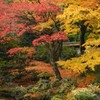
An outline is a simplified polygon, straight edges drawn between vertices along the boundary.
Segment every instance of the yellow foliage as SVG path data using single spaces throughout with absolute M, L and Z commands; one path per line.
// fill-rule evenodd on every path
M 96 48 L 99 44 L 100 46 L 100 33 L 96 34 L 97 33 L 93 34 L 95 33 L 90 33 L 87 40 L 85 44 L 82 45 L 85 46 L 87 49 L 87 46 L 91 45 L 92 46 L 96 46 Z
M 65 68 L 81 73 L 86 72 L 87 68 L 87 67 L 94 71 L 95 71 L 95 65 L 99 65 L 100 63 L 100 49 L 99 51 L 98 47 L 100 44 L 100 32 L 99 34 L 100 30 L 100 8 L 99 6 L 94 8 L 93 4 L 97 6 L 100 1 L 99 2 L 96 0 L 69 0 L 65 3 L 69 3 L 69 5 L 66 9 L 65 7 L 64 10 L 63 14 L 58 15 L 57 18 L 57 19 L 62 23 L 64 24 L 61 26 L 61 29 L 64 29 L 66 33 L 74 34 L 80 31 L 80 26 L 78 26 L 75 24 L 73 23 L 76 23 L 80 21 L 85 21 L 84 24 L 85 25 L 87 25 L 89 22 L 89 25 L 87 28 L 88 31 L 91 28 L 89 27 L 91 24 L 93 27 L 93 33 L 90 33 L 87 40 L 85 44 L 82 45 L 85 46 L 86 49 L 84 54 L 79 57 L 73 58 L 69 59 L 71 60 L 63 61 L 58 61 L 57 63 Z M 87 6 L 86 4 L 87 2 Z
M 15 3 L 21 2 L 25 2 L 30 0 L 14 0 Z
M 93 49 L 91 46 L 91 50 L 89 47 L 89 51 L 85 53 L 85 54 L 81 56 L 76 58 L 72 58 L 71 60 L 63 61 L 58 61 L 57 63 L 62 66 L 64 67 L 62 68 L 67 68 L 74 71 L 74 72 L 78 72 L 81 73 L 86 72 L 87 68 L 87 67 L 93 70 L 94 72 L 95 70 L 95 65 L 99 65 L 100 63 L 100 50 L 99 50 L 95 48 Z
M 64 27 L 62 28 L 62 25 L 61 28 L 62 29 L 64 29 L 66 30 L 64 31 L 69 33 L 70 32 L 75 33 L 76 31 L 76 33 L 80 30 L 80 26 L 78 29 L 78 26 L 73 23 L 76 23 L 80 21 L 84 21 L 83 20 L 85 21 L 84 25 L 87 25 L 89 23 L 90 26 L 91 24 L 94 28 L 94 32 L 97 32 L 98 28 L 100 32 L 100 8 L 99 8 L 95 10 L 91 8 L 87 7 L 89 8 L 81 6 L 78 6 L 74 4 L 70 4 L 68 8 L 65 8 L 63 13 L 64 14 L 60 15 L 57 16 L 58 20 L 60 20 L 61 23 L 64 23 Z M 90 29 L 90 27 L 87 27 L 87 29 Z
M 23 2 L 35 3 L 33 4 L 38 3 L 39 3 L 39 0 L 12 0 L 14 3 Z
M 41 31 L 46 28 L 52 29 L 51 28 L 53 27 L 49 26 L 55 23 L 54 22 L 52 19 L 47 20 L 49 21 L 38 23 L 40 24 L 33 28 L 33 29 Z

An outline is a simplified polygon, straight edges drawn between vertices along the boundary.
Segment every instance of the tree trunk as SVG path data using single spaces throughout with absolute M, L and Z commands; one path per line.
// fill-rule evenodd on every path
M 59 45 L 57 46 L 57 43 L 55 47 L 55 44 L 52 44 L 52 47 L 51 48 L 49 48 L 49 54 L 50 54 L 50 63 L 52 65 L 52 69 L 53 69 L 55 76 L 55 78 L 61 80 L 62 78 L 61 78 L 61 75 L 57 66 L 57 64 L 55 62 L 58 60 L 59 60 L 59 56 L 62 54 L 58 54 L 62 52 L 60 50 L 61 50 L 61 47 Z M 62 45 L 60 44 L 60 45 Z M 57 48 L 57 47 L 59 47 Z M 59 43 L 58 43 L 59 44 Z M 59 48 L 60 47 L 60 48 Z
M 50 62 L 52 66 L 53 72 L 54 70 L 55 77 L 56 79 L 61 80 L 61 78 L 62 80 L 61 75 L 58 69 L 57 64 L 52 60 L 54 59 L 50 58 Z
M 81 46 L 85 43 L 85 41 L 84 37 L 85 39 L 85 34 L 87 30 L 87 24 L 86 27 L 83 23 L 81 26 L 81 30 L 80 28 L 81 32 L 80 39 L 80 55 L 84 54 L 85 47 Z
M 84 39 L 84 35 L 86 34 L 82 33 L 81 32 L 80 41 L 80 55 L 84 54 L 85 47 L 81 46 L 85 43 Z

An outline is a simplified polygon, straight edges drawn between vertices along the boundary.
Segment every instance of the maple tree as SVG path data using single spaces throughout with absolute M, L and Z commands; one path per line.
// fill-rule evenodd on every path
M 100 65 L 100 49 L 99 51 L 98 47 L 100 44 L 100 5 L 100 1 L 95 0 L 89 1 L 91 0 L 75 0 L 77 1 L 72 0 L 70 2 L 69 0 L 69 5 L 66 9 L 65 7 L 63 14 L 58 16 L 58 17 L 62 23 L 64 23 L 65 24 L 61 26 L 63 30 L 64 28 L 65 30 L 65 32 L 69 32 L 71 34 L 75 34 L 79 31 L 81 31 L 81 38 L 83 42 L 81 42 L 81 47 L 85 46 L 85 53 L 79 57 L 75 58 L 70 59 L 72 60 L 62 61 L 58 61 L 59 65 L 61 65 L 65 68 L 67 68 L 77 72 L 82 73 L 86 72 L 88 69 L 88 68 L 94 71 L 95 69 L 95 65 Z M 85 35 L 87 30 L 91 30 L 87 40 L 86 41 L 85 43 L 84 39 L 84 35 Z
M 0 22 L 2 23 L 0 27 L 1 28 L 0 39 L 1 40 L 0 42 L 9 41 L 12 39 L 14 39 L 18 40 L 21 35 L 26 32 L 31 33 L 29 34 L 35 33 L 38 37 L 38 38 L 33 40 L 33 46 L 40 45 L 40 44 L 45 45 L 48 49 L 48 51 L 50 55 L 50 62 L 53 67 L 53 70 L 57 79 L 61 79 L 61 76 L 59 71 L 55 62 L 58 60 L 61 55 L 62 49 L 63 40 L 67 40 L 69 39 L 65 36 L 68 34 L 64 33 L 66 32 L 60 31 L 59 25 L 60 27 L 59 21 L 56 20 L 56 15 L 61 12 L 61 9 L 55 4 L 57 3 L 47 2 L 44 0 L 37 0 L 33 2 L 23 2 L 23 0 L 16 2 L 7 4 L 3 2 L 4 3 L 0 3 L 1 6 L 0 6 L 3 12 L 0 12 Z M 13 53 L 16 52 L 17 49 L 13 49 L 11 51 L 10 49 L 8 53 L 11 53 L 12 51 L 13 50 Z M 20 49 L 19 47 L 18 50 Z

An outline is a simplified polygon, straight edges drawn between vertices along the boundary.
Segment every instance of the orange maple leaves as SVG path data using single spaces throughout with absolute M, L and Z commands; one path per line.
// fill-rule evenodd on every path
M 78 81 L 78 87 L 85 87 L 90 84 L 90 82 L 95 80 L 96 78 L 97 77 L 93 76 L 88 75 L 85 79 L 84 81 L 83 79 Z
M 39 72 L 47 72 L 54 75 L 54 73 L 52 69 L 52 66 L 50 64 L 39 61 L 32 61 L 34 62 L 30 62 L 30 66 L 28 66 L 24 69 L 28 70 L 26 71 L 30 70 L 34 70 L 34 69 L 38 71 Z M 59 68 L 59 72 L 60 71 L 62 77 L 64 78 L 65 77 L 69 78 L 76 77 L 80 74 L 79 73 L 75 73 L 71 71 L 66 69 L 67 70 Z M 52 77 L 52 80 L 55 80 L 55 77 Z M 32 66 L 32 64 L 36 64 L 36 66 Z

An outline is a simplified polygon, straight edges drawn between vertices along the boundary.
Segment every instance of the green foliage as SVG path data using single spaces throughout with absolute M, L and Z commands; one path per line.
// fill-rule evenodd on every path
M 7 61 L 3 60 L 5 61 L 0 61 L 0 66 L 1 66 L 7 63 Z
M 27 47 L 32 46 L 32 43 L 33 39 L 37 38 L 36 37 L 36 35 L 31 33 L 26 33 L 28 32 L 24 33 L 24 34 L 20 36 L 20 45 L 21 47 L 25 46 L 29 46 Z
M 19 42 L 14 40 L 9 41 L 7 44 L 6 41 L 3 45 L 3 43 L 0 43 L 0 60 L 7 60 L 12 59 L 7 56 L 9 55 L 5 53 L 9 50 L 9 49 L 14 48 L 19 46 Z
M 70 93 L 68 94 L 67 95 L 67 100 L 100 100 L 100 87 L 98 85 L 92 84 L 90 85 L 86 86 L 88 87 L 80 88 L 72 89 Z
M 16 61 L 8 61 L 10 62 L 4 61 L 0 61 L 0 79 L 2 79 L 2 85 L 6 83 L 7 82 L 13 82 L 18 83 L 17 80 L 19 80 L 22 82 L 31 80 L 32 81 L 36 82 L 37 80 L 38 82 L 38 76 L 37 78 L 38 73 L 34 70 L 28 71 L 25 70 L 25 65 L 24 65 L 20 63 L 21 64 L 14 62 Z M 22 78 L 27 76 L 28 75 L 30 76 L 24 80 L 20 80 Z M 11 74 L 14 73 L 16 74 Z
M 75 41 L 80 41 L 80 32 L 76 33 L 78 34 L 70 35 L 68 33 L 67 37 L 68 36 L 70 42 Z
M 46 77 L 44 78 L 50 77 L 48 78 L 55 76 L 51 74 L 46 72 L 44 72 L 37 75 L 40 77 Z
M 56 95 L 52 97 L 51 100 L 63 100 L 62 96 L 60 95 Z
M 50 61 L 49 53 L 47 49 L 44 45 L 41 45 L 36 47 L 35 59 L 39 61 L 43 61 L 47 63 L 51 62 Z M 61 59 L 66 60 L 71 58 L 77 56 L 77 48 L 73 47 L 72 47 L 63 46 L 62 51 Z
M 0 77 L 2 80 L 3 85 L 5 82 L 11 82 L 14 78 L 18 77 L 16 75 L 12 75 L 10 71 L 7 70 L 15 69 L 19 69 L 19 70 L 19 71 L 21 73 L 22 70 L 21 71 L 20 69 L 24 69 L 23 68 L 23 66 L 19 65 L 21 66 L 17 65 L 16 65 L 10 62 L 10 63 L 6 61 L 0 61 Z
M 65 60 L 69 59 L 73 57 L 76 57 L 77 55 L 77 48 L 73 47 L 71 47 L 63 46 L 63 51 L 62 52 L 61 59 Z
M 47 48 L 43 45 L 38 46 L 36 48 L 35 59 L 39 61 L 43 61 L 48 63 L 50 61 L 49 54 Z
M 81 94 L 77 94 L 73 96 L 78 100 L 93 100 L 95 96 L 96 95 L 92 95 L 87 93 L 79 93 Z

